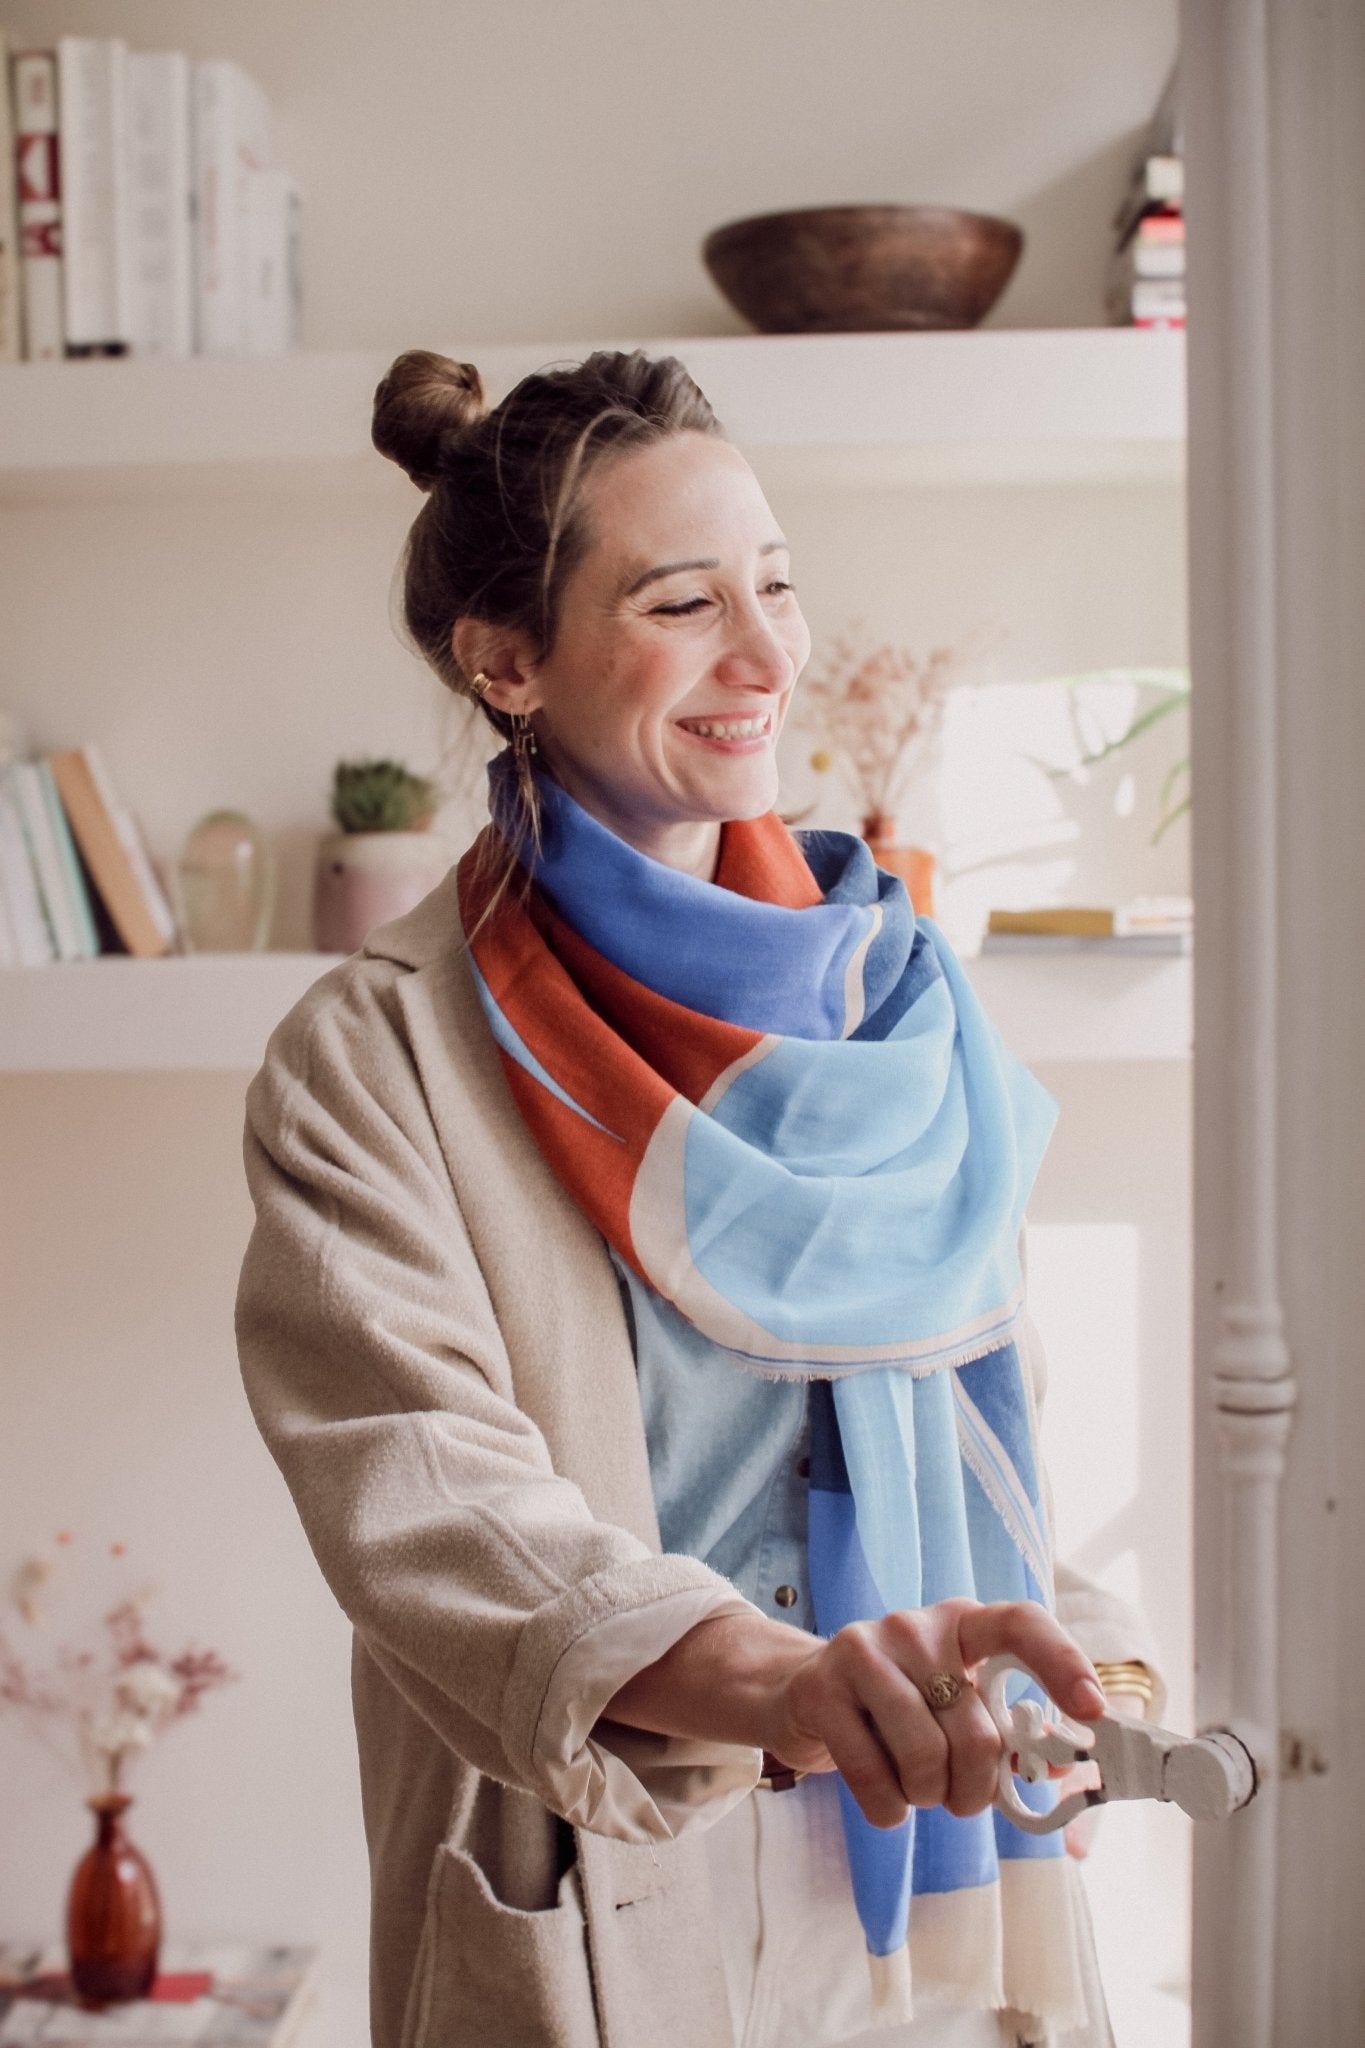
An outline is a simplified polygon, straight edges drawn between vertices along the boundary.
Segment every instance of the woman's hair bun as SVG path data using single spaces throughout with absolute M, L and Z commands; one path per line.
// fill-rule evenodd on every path
M 440 475 L 442 455 L 487 411 L 482 384 L 477 368 L 431 352 L 415 350 L 400 355 L 376 389 L 371 436 L 376 450 L 398 464 L 421 489 L 429 490 Z

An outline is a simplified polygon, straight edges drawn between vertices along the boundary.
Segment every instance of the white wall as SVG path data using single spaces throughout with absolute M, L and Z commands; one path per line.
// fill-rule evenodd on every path
M 738 324 L 710 285 L 696 253 L 707 229 L 738 216 L 798 205 L 882 200 L 954 203 L 1018 218 L 1031 244 L 998 319 L 1017 325 L 1099 324 L 1108 220 L 1123 186 L 1133 135 L 1149 118 L 1175 51 L 1174 0 L 721 0 L 668 8 L 632 0 L 405 0 L 397 8 L 336 0 L 75 0 L 5 0 L 3 22 L 40 41 L 60 26 L 243 59 L 257 74 L 277 109 L 280 157 L 298 176 L 307 202 L 308 346 L 422 346 L 444 336 L 523 339 L 732 331 Z

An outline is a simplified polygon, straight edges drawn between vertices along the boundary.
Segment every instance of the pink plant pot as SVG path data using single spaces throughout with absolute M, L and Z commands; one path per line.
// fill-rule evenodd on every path
M 319 951 L 349 954 L 359 950 L 371 931 L 413 909 L 443 878 L 452 863 L 451 849 L 433 833 L 410 832 L 336 833 L 324 839 L 318 847 L 313 906 L 314 944 Z

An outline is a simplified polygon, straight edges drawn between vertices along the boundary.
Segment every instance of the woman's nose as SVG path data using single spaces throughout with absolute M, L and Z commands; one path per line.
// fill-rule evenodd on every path
M 756 604 L 733 616 L 727 642 L 717 666 L 718 679 L 739 685 L 774 690 L 785 688 L 793 677 L 795 665 L 791 651 L 771 618 Z

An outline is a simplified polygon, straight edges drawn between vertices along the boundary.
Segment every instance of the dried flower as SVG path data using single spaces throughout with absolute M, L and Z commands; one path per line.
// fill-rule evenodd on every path
M 115 1713 L 93 1723 L 89 1735 L 90 1748 L 98 1754 L 108 1759 L 111 1765 L 121 1763 L 127 1755 L 150 1744 L 154 1730 L 151 1722 L 146 1716 L 136 1713 Z
M 95 1793 L 117 1792 L 125 1764 L 173 1722 L 196 1710 L 205 1692 L 235 1677 L 216 1652 L 188 1648 L 172 1659 L 165 1656 L 148 1640 L 143 1611 L 150 1588 L 123 1594 L 100 1617 L 96 1646 L 61 1644 L 48 1648 L 45 1668 L 27 1662 L 0 1628 L 0 1709 L 18 1712 L 38 1738 L 90 1779 Z M 41 1636 L 45 1619 L 38 1595 L 46 1593 L 55 1576 L 53 1559 L 26 1559 L 12 1579 L 14 1604 L 26 1627 Z M 56 1538 L 63 1551 L 74 1543 L 69 1531 Z M 109 1556 L 123 1557 L 125 1545 L 110 1545 Z
M 172 1713 L 178 1708 L 183 1687 L 169 1670 L 151 1658 L 143 1658 L 122 1671 L 114 1686 L 115 1698 L 125 1713 L 142 1717 L 150 1721 Z
M 824 774 L 838 761 L 845 766 L 866 818 L 894 815 L 919 754 L 940 728 L 946 698 L 957 683 L 966 658 L 960 649 L 939 648 L 922 657 L 887 643 L 865 652 L 861 625 L 854 625 L 835 638 L 822 668 L 806 675 L 801 686 L 799 720 L 818 742 L 810 757 L 811 768 Z

